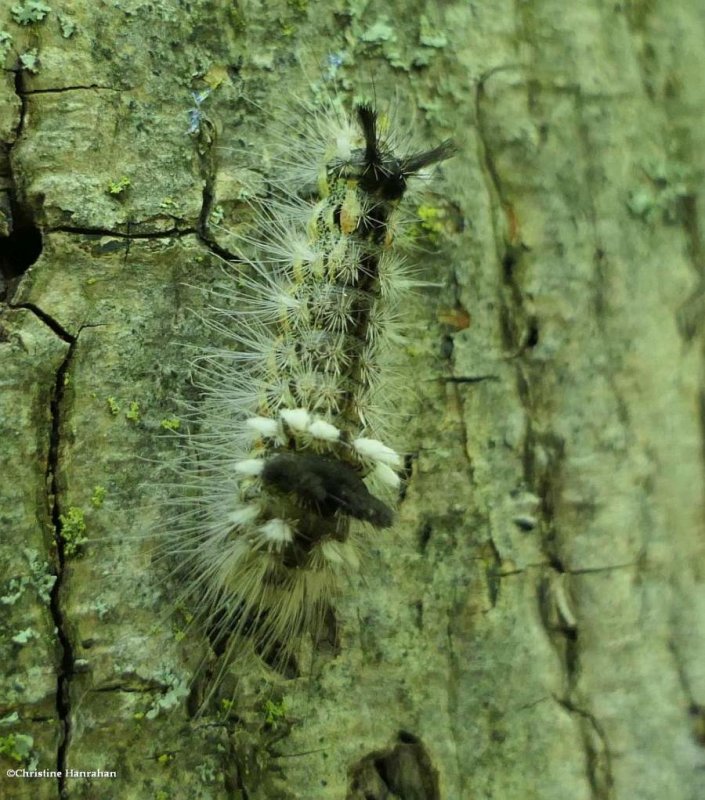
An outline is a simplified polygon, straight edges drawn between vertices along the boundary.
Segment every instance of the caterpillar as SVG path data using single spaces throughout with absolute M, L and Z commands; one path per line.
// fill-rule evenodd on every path
M 255 232 L 239 235 L 243 252 L 231 291 L 236 310 L 223 303 L 204 320 L 225 345 L 212 346 L 195 358 L 195 381 L 203 397 L 195 409 L 195 426 L 185 441 L 187 457 L 176 484 L 178 512 L 170 522 L 165 548 L 175 561 L 212 642 L 228 662 L 249 647 L 275 667 L 289 660 L 304 635 L 318 636 L 343 575 L 357 569 L 370 536 L 393 525 L 395 500 L 402 482 L 403 458 L 388 432 L 391 403 L 385 396 L 389 383 L 383 364 L 387 352 L 403 341 L 399 324 L 406 293 L 416 282 L 394 247 L 399 207 L 411 182 L 454 153 L 449 139 L 430 149 L 405 151 L 371 103 L 359 102 L 348 112 L 337 102 L 328 102 L 323 111 L 305 109 L 290 127 L 277 158 L 269 196 L 256 205 Z

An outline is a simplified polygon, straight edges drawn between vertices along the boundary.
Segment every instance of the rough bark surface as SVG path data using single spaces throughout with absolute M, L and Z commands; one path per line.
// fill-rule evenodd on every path
M 238 800 L 552 800 L 696 800 L 705 796 L 705 558 L 703 532 L 703 223 L 705 211 L 705 7 L 700 0 L 587 2 L 285 2 L 78 0 L 66 3 L 19 0 L 0 9 L 0 247 L 4 300 L 0 313 L 0 664 L 0 795 L 4 798 L 234 798 Z M 434 207 L 442 213 L 432 248 L 420 258 L 425 276 L 444 284 L 414 301 L 419 333 L 402 366 L 416 390 L 398 402 L 408 418 L 412 477 L 393 532 L 380 534 L 373 558 L 337 606 L 340 652 L 314 654 L 307 677 L 287 680 L 262 667 L 242 677 L 230 714 L 189 715 L 192 676 L 209 643 L 169 614 L 175 594 L 152 561 L 149 535 L 161 513 L 156 467 L 179 457 L 165 431 L 190 387 L 184 343 L 201 345 L 208 335 L 196 314 L 223 279 L 217 261 L 231 250 L 225 228 L 238 222 L 247 188 L 268 177 L 266 114 L 309 91 L 310 78 L 330 54 L 345 61 L 339 74 L 415 111 L 415 126 L 429 144 L 452 134 L 460 152 L 445 168 Z M 6 769 L 117 770 L 117 778 L 11 778 Z

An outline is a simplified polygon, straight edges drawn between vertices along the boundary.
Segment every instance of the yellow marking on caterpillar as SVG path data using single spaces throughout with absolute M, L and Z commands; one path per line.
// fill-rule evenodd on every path
M 349 181 L 345 193 L 341 207 L 340 220 L 340 228 L 343 233 L 347 235 L 354 233 L 357 229 L 362 212 L 362 207 L 356 182 Z

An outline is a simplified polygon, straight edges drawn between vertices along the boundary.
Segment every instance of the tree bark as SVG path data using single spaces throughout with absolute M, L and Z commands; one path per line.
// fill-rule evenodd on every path
M 705 206 L 705 11 L 700 0 L 560 3 L 555 2 L 265 3 L 219 0 L 46 4 L 22 1 L 0 13 L 0 255 L 5 303 L 0 309 L 1 568 L 0 573 L 0 794 L 5 798 L 236 798 L 240 800 L 530 800 L 694 800 L 705 796 L 705 574 L 703 535 L 703 217 Z M 309 94 L 324 64 L 348 83 L 394 99 L 427 145 L 453 135 L 459 152 L 445 167 L 431 204 L 439 222 L 417 259 L 424 279 L 441 283 L 412 302 L 416 338 L 399 365 L 411 389 L 394 410 L 408 420 L 411 479 L 393 531 L 380 533 L 362 575 L 346 586 L 337 608 L 338 652 L 313 651 L 307 674 L 289 680 L 258 664 L 239 678 L 232 708 L 193 717 L 197 666 L 209 652 L 208 637 L 171 614 L 177 592 L 151 558 L 151 535 L 164 511 L 159 469 L 180 458 L 168 428 L 191 389 L 186 345 L 203 346 L 209 335 L 198 315 L 225 280 L 218 263 L 233 250 L 226 228 L 238 224 L 249 188 L 269 180 L 267 115 Z M 19 778 L 6 770 L 116 770 L 117 777 Z

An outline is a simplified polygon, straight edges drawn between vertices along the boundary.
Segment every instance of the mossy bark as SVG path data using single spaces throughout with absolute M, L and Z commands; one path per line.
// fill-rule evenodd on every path
M 702 338 L 705 141 L 705 15 L 701 2 L 469 3 L 234 3 L 224 0 L 43 4 L 20 1 L 0 14 L 0 53 L 5 51 L 0 95 L 0 246 L 4 299 L 0 314 L 1 587 L 0 794 L 5 798 L 305 798 L 309 800 L 462 800 L 468 799 L 691 800 L 705 796 L 705 551 L 703 540 Z M 459 149 L 420 210 L 428 236 L 414 256 L 425 279 L 441 283 L 413 301 L 415 340 L 396 364 L 413 388 L 395 410 L 406 418 L 412 476 L 393 532 L 380 534 L 362 576 L 346 587 L 337 609 L 338 653 L 315 652 L 306 676 L 287 680 L 258 665 L 241 677 L 233 705 L 193 719 L 193 673 L 208 650 L 208 639 L 170 615 L 177 593 L 151 558 L 150 532 L 157 529 L 164 498 L 157 470 L 180 456 L 167 433 L 190 387 L 187 344 L 202 345 L 209 335 L 197 315 L 225 279 L 218 265 L 233 247 L 226 232 L 247 212 L 246 195 L 271 178 L 266 119 L 330 78 L 395 100 L 427 146 L 452 134 Z M 115 778 L 10 778 L 7 769 L 57 770 L 116 770 Z

